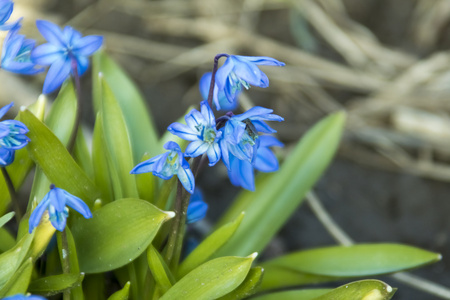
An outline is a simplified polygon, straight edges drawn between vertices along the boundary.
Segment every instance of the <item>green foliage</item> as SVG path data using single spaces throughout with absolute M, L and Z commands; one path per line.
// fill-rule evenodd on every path
M 84 278 L 84 274 L 82 273 L 75 274 L 74 272 L 69 274 L 63 274 L 45 277 L 40 278 L 35 280 L 30 283 L 29 288 L 29 292 L 39 294 L 46 296 L 51 296 L 74 288 L 75 287 L 80 287 L 82 282 Z

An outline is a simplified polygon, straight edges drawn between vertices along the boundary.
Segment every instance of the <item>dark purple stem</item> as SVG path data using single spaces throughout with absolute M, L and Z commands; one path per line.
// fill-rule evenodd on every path
M 207 101 L 211 108 L 212 106 L 212 102 L 214 90 L 215 82 L 215 76 L 217 72 L 218 68 L 218 63 L 220 58 L 223 57 L 229 57 L 229 55 L 224 53 L 220 53 L 222 54 L 217 54 L 214 59 L 214 64 L 211 79 L 210 87 L 208 96 Z
M 73 58 L 72 61 L 72 72 L 75 83 L 75 87 L 77 100 L 77 108 L 74 126 L 69 142 L 67 148 L 69 152 L 72 152 L 73 148 L 75 144 L 79 126 L 80 125 L 81 115 L 82 103 L 81 98 L 81 94 L 80 79 L 77 68 L 77 63 L 75 58 Z

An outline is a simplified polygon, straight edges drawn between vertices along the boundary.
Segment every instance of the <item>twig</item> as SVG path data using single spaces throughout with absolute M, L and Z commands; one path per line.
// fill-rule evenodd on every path
M 322 205 L 318 197 L 311 191 L 306 197 L 307 202 L 313 212 L 325 228 L 338 243 L 345 246 L 349 246 L 355 243 L 336 223 Z M 411 287 L 428 293 L 443 299 L 450 299 L 450 289 L 447 288 L 441 285 L 411 274 L 404 272 L 390 275 L 393 278 L 402 283 Z

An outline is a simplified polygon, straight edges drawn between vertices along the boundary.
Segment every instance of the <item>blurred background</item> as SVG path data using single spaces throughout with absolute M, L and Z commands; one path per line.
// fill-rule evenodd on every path
M 105 49 L 130 75 L 140 87 L 161 133 L 165 131 L 168 125 L 183 115 L 190 105 L 197 105 L 201 99 L 198 90 L 198 81 L 202 74 L 211 69 L 214 55 L 223 52 L 244 55 L 270 56 L 287 63 L 285 68 L 263 68 L 272 83 L 268 89 L 253 88 L 241 97 L 242 110 L 257 105 L 271 108 L 287 121 L 274 125 L 286 147 L 279 153 L 281 158 L 316 121 L 333 111 L 344 109 L 349 113 L 346 131 L 337 157 L 315 189 L 320 202 L 347 234 L 357 242 L 394 242 L 405 243 L 442 253 L 443 261 L 412 273 L 450 287 L 450 116 L 450 1 L 446 0 L 214 0 L 59 0 L 17 0 L 12 20 L 23 16 L 24 32 L 28 37 L 43 41 L 34 24 L 36 19 L 46 19 L 61 25 L 70 25 L 86 34 L 100 34 L 105 36 Z M 295 250 L 328 245 L 335 243 L 307 205 L 302 205 L 263 256 L 271 257 Z M 14 101 L 16 110 L 35 101 L 40 93 L 45 74 L 31 78 L 0 71 L 0 105 Z M 200 178 L 211 208 L 209 219 L 216 219 L 237 191 L 228 181 L 224 167 L 217 167 Z M 391 278 L 383 277 L 390 284 L 401 288 L 394 299 L 440 299 L 407 287 Z M 82 79 L 83 97 L 90 102 L 90 74 Z M 86 127 L 93 124 L 93 116 L 89 105 L 85 105 L 86 111 L 83 116 Z

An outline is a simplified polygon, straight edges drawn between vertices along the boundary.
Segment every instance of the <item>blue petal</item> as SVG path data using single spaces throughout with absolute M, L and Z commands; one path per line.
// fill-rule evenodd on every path
M 165 160 L 165 157 L 167 157 L 167 153 L 164 153 L 145 161 L 140 163 L 133 168 L 130 172 L 130 174 L 139 174 L 143 173 L 152 172 L 155 170 L 155 162 L 156 162 L 162 159 Z
M 56 25 L 48 21 L 42 20 L 36 20 L 36 25 L 38 29 L 42 35 L 48 42 L 53 44 L 58 47 L 63 48 L 67 48 L 67 46 L 65 38 L 63 33 L 60 28 Z
M 190 168 L 184 168 L 180 167 L 178 170 L 177 175 L 180 181 L 183 186 L 189 193 L 193 194 L 195 187 L 195 179 L 193 174 Z
M 230 163 L 229 159 L 230 155 L 229 153 L 228 144 L 225 140 L 221 140 L 219 143 L 219 144 L 221 151 L 221 156 L 224 163 L 228 170 L 230 169 Z
M 83 37 L 76 41 L 76 43 L 72 45 L 73 47 L 73 53 L 77 56 L 89 56 L 99 49 L 101 46 L 103 42 L 103 37 L 101 36 L 96 36 L 93 35 L 89 36 Z
M 234 66 L 233 60 L 230 55 L 226 60 L 224 64 L 217 70 L 215 78 L 215 82 L 219 90 L 223 90 L 225 87 L 226 82 L 228 81 L 228 77 L 233 70 Z
M 221 154 L 220 148 L 218 143 L 215 143 L 209 147 L 207 151 L 207 155 L 209 159 L 209 166 L 213 166 L 220 160 Z
M 186 223 L 189 224 L 199 221 L 205 217 L 208 209 L 208 204 L 204 202 L 201 199 L 194 202 L 192 198 L 195 194 L 199 193 L 196 191 L 199 189 L 196 189 L 193 195 L 191 198 L 187 211 L 187 216 Z
M 272 109 L 268 109 L 263 107 L 255 106 L 248 110 L 244 113 L 239 115 L 237 115 L 232 118 L 241 121 L 247 119 L 253 118 L 254 117 L 258 117 L 258 116 L 271 114 L 273 111 Z
M 64 39 L 68 45 L 71 45 L 73 50 L 74 45 L 82 38 L 82 37 L 81 33 L 70 26 L 65 26 L 63 30 Z
M 234 56 L 241 60 L 245 60 L 256 64 L 259 65 L 281 66 L 283 66 L 286 64 L 275 59 L 270 57 L 260 56 Z
M 12 36 L 9 36 L 9 37 L 5 42 L 3 46 L 2 53 L 2 63 L 5 61 L 12 61 L 16 57 L 18 52 L 19 52 L 25 37 L 24 35 L 16 35 Z
M 53 44 L 49 43 L 47 43 L 37 47 L 32 51 L 31 56 L 31 60 L 35 63 L 41 65 L 49 65 L 53 63 L 57 60 L 61 58 L 65 57 L 65 55 L 61 49 Z
M 181 149 L 177 143 L 172 141 L 170 141 L 168 142 L 164 145 L 164 148 L 167 150 L 173 150 L 179 152 L 181 152 Z
M 274 133 L 277 131 L 273 129 L 263 121 L 257 120 L 253 120 L 251 121 L 255 128 L 258 132 L 269 133 Z
M 32 233 L 33 229 L 38 226 L 43 214 L 48 207 L 50 203 L 50 196 L 48 192 L 44 197 L 31 214 L 29 220 L 29 233 Z
M 19 62 L 11 61 L 9 62 L 3 62 L 2 64 L 2 68 L 10 72 L 25 75 L 34 75 L 38 73 L 42 72 L 45 70 L 42 68 L 37 68 L 35 64 L 30 62 Z
M 198 111 L 194 109 L 193 109 L 185 116 L 185 120 L 188 126 L 192 129 L 194 129 L 198 127 L 199 126 L 205 126 L 207 125 L 207 121 L 204 118 L 202 114 Z
M 29 132 L 29 130 L 26 126 L 26 125 L 21 122 L 17 120 L 6 120 L 2 122 L 1 123 L 8 126 L 13 131 L 18 133 L 16 134 L 25 134 Z
M 282 147 L 285 145 L 276 138 L 276 137 L 269 135 L 263 135 L 259 137 L 260 139 L 260 147 L 269 147 L 273 146 Z
M 205 142 L 198 140 L 197 141 L 191 142 L 187 147 L 185 153 L 186 156 L 191 157 L 195 157 L 199 156 L 203 154 L 208 150 L 209 146 L 209 144 Z
M 50 204 L 55 208 L 57 212 L 63 212 L 65 208 L 66 204 L 66 198 L 63 190 L 59 188 L 53 187 L 55 188 L 51 188 L 48 194 L 49 194 Z
M 6 113 L 14 104 L 12 101 L 11 103 L 5 106 L 0 109 L 0 118 L 2 118 Z
M 89 59 L 86 57 L 82 56 L 78 56 L 77 58 L 76 56 L 77 66 L 77 71 L 79 76 L 82 76 L 87 70 L 89 66 Z
M 174 122 L 176 123 L 172 123 L 168 128 L 168 131 L 177 136 L 185 140 L 190 141 L 195 141 L 199 139 L 199 132 L 196 132 L 186 125 L 180 123 Z
M 272 151 L 268 148 L 260 147 L 257 152 L 257 154 L 254 165 L 255 169 L 262 172 L 272 172 L 277 171 L 279 167 L 277 158 L 276 157 Z
M 69 75 L 71 71 L 71 60 L 68 58 L 60 58 L 52 64 L 48 71 L 44 84 L 43 91 L 44 95 L 52 92 L 58 88 L 65 81 Z
M 13 8 L 14 4 L 12 1 L 8 0 L 4 1 L 1 1 L 0 4 L 0 24 L 4 24 L 10 17 L 13 11 Z
M 231 169 L 229 173 L 230 180 L 234 186 L 240 186 L 248 190 L 253 191 L 255 190 L 254 177 L 253 167 L 252 167 L 251 163 L 247 161 L 241 160 L 235 157 L 231 157 L 230 162 L 231 160 Z
M 208 98 L 211 80 L 212 76 L 212 72 L 206 72 L 201 78 L 199 84 L 199 89 L 202 96 L 202 99 L 205 100 Z
M 235 61 L 235 66 L 233 70 L 236 75 L 237 76 L 245 81 L 251 85 L 258 86 L 260 86 L 261 78 L 261 72 L 256 65 L 246 60 L 240 59 L 234 56 L 232 57 Z
M 92 214 L 88 206 L 79 198 L 63 190 L 64 194 L 66 197 L 66 202 L 67 206 L 71 207 L 82 215 L 87 219 L 88 218 L 92 218 Z
M 3 167 L 10 165 L 14 160 L 15 156 L 15 150 L 8 149 L 3 147 L 0 147 L 0 166 Z
M 68 210 L 64 207 L 63 211 L 58 211 L 50 204 L 48 208 L 50 220 L 51 223 L 55 229 L 62 232 L 65 228 L 68 214 L 67 212 Z
M 212 127 L 215 127 L 216 125 L 215 117 L 212 110 L 207 101 L 203 101 L 200 103 L 201 107 L 201 113 L 207 124 L 208 125 Z

